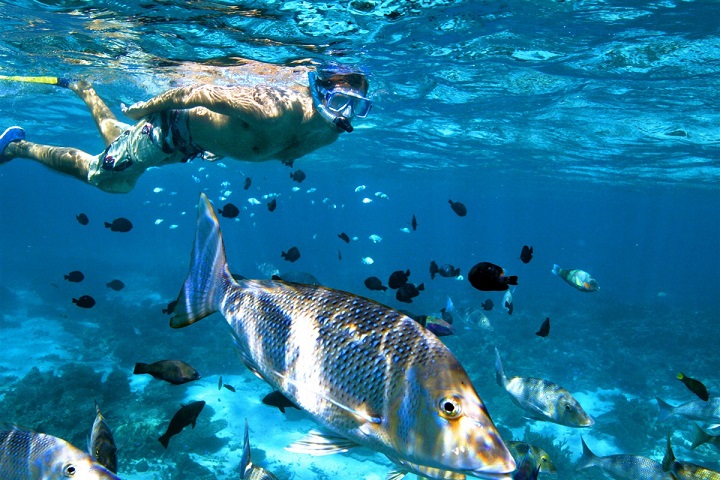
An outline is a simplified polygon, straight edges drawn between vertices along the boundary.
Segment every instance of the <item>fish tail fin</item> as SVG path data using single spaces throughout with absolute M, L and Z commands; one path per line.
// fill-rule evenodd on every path
M 142 374 L 149 373 L 149 364 L 145 363 L 136 363 L 134 369 L 133 374 Z
M 665 421 L 666 419 L 674 414 L 674 407 L 668 403 L 664 401 L 658 397 L 655 397 L 658 403 L 659 409 L 659 421 Z
M 223 241 L 218 220 L 206 195 L 201 194 L 198 204 L 197 230 L 192 253 L 190 269 L 179 296 L 174 316 L 170 320 L 170 326 L 174 328 L 181 328 L 196 322 L 209 315 L 218 311 L 227 289 L 235 283 L 228 269 Z
M 699 446 L 707 442 L 712 439 L 712 436 L 708 434 L 694 422 L 692 422 L 693 427 L 694 435 L 690 449 L 693 450 Z
M 518 282 L 518 276 L 508 276 L 507 279 L 507 285 L 518 285 L 517 280 Z
M 167 449 L 169 442 L 170 437 L 167 432 L 166 433 L 159 437 L 158 439 L 165 449 Z
M 499 352 L 497 348 L 495 348 L 496 358 L 495 364 L 496 376 L 496 380 L 499 386 L 505 388 L 506 380 L 506 376 L 505 376 Z
M 559 276 L 560 274 L 561 267 L 559 265 L 555 264 L 554 264 L 552 269 L 552 273 L 555 275 Z
M 597 456 L 591 451 L 582 437 L 581 438 L 582 446 L 583 450 L 582 455 L 577 465 L 576 470 L 580 470 L 591 467 L 596 465 Z

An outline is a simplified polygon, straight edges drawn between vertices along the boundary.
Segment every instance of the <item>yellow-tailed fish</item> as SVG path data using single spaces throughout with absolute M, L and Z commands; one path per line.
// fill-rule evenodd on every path
M 508 448 L 516 462 L 519 465 L 523 458 L 528 457 L 540 468 L 540 473 L 557 473 L 557 470 L 548 453 L 542 448 L 523 441 L 505 441 L 505 444 Z
M 217 311 L 221 312 L 231 327 L 241 359 L 253 372 L 309 414 L 334 435 L 316 434 L 294 445 L 293 450 L 319 454 L 336 453 L 358 444 L 385 454 L 397 467 L 393 479 L 410 472 L 434 479 L 465 479 L 469 476 L 490 479 L 508 479 L 516 466 L 463 367 L 442 342 L 409 317 L 373 301 L 344 292 L 327 288 L 272 280 L 234 280 L 229 272 L 218 221 L 206 196 L 202 194 L 198 206 L 198 221 L 190 271 L 179 296 L 171 326 L 175 328 L 185 327 Z
M 11 425 L 0 424 L 0 479 L 7 480 L 58 480 L 71 478 L 75 480 L 120 480 L 114 474 L 101 465 L 97 463 L 86 453 L 60 438 L 19 428 Z

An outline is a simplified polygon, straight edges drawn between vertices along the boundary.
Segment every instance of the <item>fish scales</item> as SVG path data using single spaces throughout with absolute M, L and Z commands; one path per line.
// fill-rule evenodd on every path
M 218 220 L 207 197 L 202 193 L 198 208 L 198 223 L 190 270 L 182 289 L 170 325 L 175 328 L 185 327 L 217 311 L 221 312 L 230 326 L 241 358 L 252 371 L 338 437 L 309 435 L 310 440 L 297 442 L 305 451 L 322 454 L 344 451 L 354 445 L 361 445 L 385 454 L 401 472 L 412 472 L 429 478 L 463 480 L 470 476 L 496 480 L 507 480 L 516 466 L 467 374 L 455 357 L 440 340 L 410 318 L 374 301 L 329 288 L 274 280 L 233 280 L 228 267 Z
M 291 285 L 276 281 L 245 280 L 228 293 L 224 315 L 229 319 L 241 351 L 249 351 L 253 370 L 275 388 L 289 394 L 302 409 L 327 419 L 327 426 L 332 427 L 339 422 L 339 432 L 357 424 L 355 415 L 320 397 L 328 397 L 358 411 L 365 411 L 372 419 L 388 413 L 385 399 L 404 388 L 405 372 L 417 363 L 456 362 L 434 336 L 430 335 L 410 318 L 373 301 L 317 286 Z

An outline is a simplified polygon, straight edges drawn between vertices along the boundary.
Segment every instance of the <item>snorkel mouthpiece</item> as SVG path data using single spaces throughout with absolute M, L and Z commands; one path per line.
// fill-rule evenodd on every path
M 348 133 L 351 133 L 354 129 L 348 120 L 344 117 L 340 116 L 341 117 L 336 117 L 333 121 L 333 122 L 337 127 L 339 129 L 344 131 Z

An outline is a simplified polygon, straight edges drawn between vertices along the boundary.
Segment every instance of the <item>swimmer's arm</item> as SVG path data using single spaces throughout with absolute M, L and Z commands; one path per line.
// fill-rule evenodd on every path
M 197 107 L 203 107 L 220 114 L 251 120 L 276 117 L 281 115 L 282 106 L 272 102 L 261 104 L 254 100 L 253 89 L 249 87 L 225 87 L 202 85 L 176 88 L 168 91 L 145 102 L 138 102 L 128 107 L 123 106 L 123 113 L 131 119 L 137 120 L 149 114 L 170 109 L 189 109 Z

